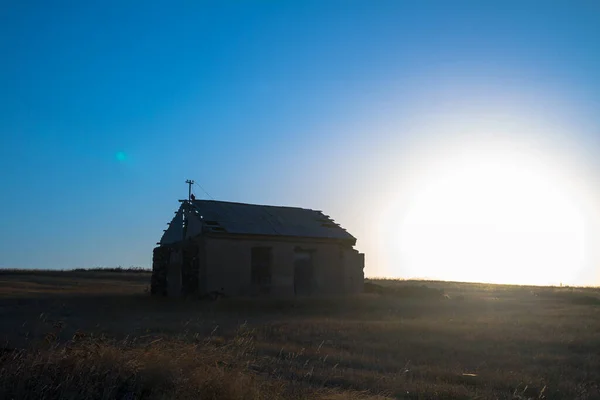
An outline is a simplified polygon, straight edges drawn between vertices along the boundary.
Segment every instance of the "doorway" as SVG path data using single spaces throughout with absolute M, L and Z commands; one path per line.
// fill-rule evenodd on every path
M 314 276 L 312 254 L 313 253 L 305 251 L 296 251 L 294 258 L 294 291 L 295 295 L 307 295 L 312 293 L 313 289 L 313 274 Z
M 260 293 L 269 293 L 271 288 L 272 262 L 272 247 L 253 247 L 251 250 L 251 279 L 252 285 L 258 288 Z

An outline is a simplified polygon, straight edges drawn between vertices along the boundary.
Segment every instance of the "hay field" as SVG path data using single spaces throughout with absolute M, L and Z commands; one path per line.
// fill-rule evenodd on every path
M 147 294 L 150 275 L 144 272 L 90 272 L 0 271 L 0 398 L 93 399 L 292 399 L 309 398 L 332 399 L 372 399 L 395 398 L 418 399 L 600 399 L 600 289 L 587 288 L 546 288 L 442 282 L 372 281 L 367 286 L 369 292 L 353 298 L 251 299 L 222 298 L 215 301 L 157 298 Z

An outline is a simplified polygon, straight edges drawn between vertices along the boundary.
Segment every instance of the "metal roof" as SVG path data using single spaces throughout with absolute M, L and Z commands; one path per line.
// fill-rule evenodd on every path
M 223 232 L 232 234 L 265 235 L 338 239 L 357 240 L 328 216 L 319 211 L 294 207 L 270 206 L 210 200 L 195 200 L 190 202 L 193 212 L 203 221 L 204 231 Z

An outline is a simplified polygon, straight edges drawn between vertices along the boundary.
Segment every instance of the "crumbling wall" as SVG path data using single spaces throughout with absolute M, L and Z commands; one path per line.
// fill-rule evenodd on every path
M 151 280 L 151 295 L 167 295 L 167 277 L 168 263 L 170 256 L 170 249 L 165 246 L 162 246 L 154 248 L 153 253 L 152 275 Z
M 264 288 L 255 287 L 252 280 L 252 247 L 271 247 L 270 286 L 267 292 L 273 295 L 294 295 L 299 284 L 303 287 L 298 295 L 312 294 L 317 295 L 359 293 L 363 291 L 364 279 L 364 255 L 347 245 L 306 240 L 274 240 L 270 238 L 236 237 L 214 237 L 202 236 L 172 249 L 168 247 L 157 247 L 154 251 L 153 262 L 152 293 L 175 296 L 220 292 L 229 295 L 249 295 L 264 292 Z M 298 273 L 300 255 L 309 253 L 311 277 L 309 291 L 305 287 L 307 278 Z
M 364 289 L 364 253 L 360 253 L 354 249 L 345 249 L 343 253 L 344 285 L 345 293 L 352 294 L 362 293 Z
M 182 289 L 182 267 L 183 257 L 181 248 L 175 248 L 170 251 L 170 255 L 168 263 L 167 272 L 167 292 L 168 296 L 174 297 L 178 297 L 183 294 Z
M 195 241 L 191 240 L 190 239 L 182 249 L 182 268 L 181 272 L 182 278 L 182 295 L 192 295 L 198 293 L 199 285 L 199 270 L 198 247 Z

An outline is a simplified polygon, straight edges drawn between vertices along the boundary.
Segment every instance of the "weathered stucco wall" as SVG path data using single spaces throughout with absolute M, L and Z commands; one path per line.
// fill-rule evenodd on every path
M 188 295 L 194 293 L 204 294 L 214 292 L 221 292 L 231 296 L 264 293 L 275 295 L 298 295 L 360 293 L 363 289 L 364 275 L 364 255 L 349 246 L 336 243 L 293 239 L 274 240 L 270 238 L 242 237 L 223 237 L 203 235 L 173 248 L 156 251 L 155 270 L 153 277 L 161 285 L 155 284 L 154 293 L 172 296 Z M 270 248 L 270 283 L 266 285 L 252 281 L 252 248 Z
M 364 289 L 364 264 L 365 266 L 364 254 L 354 249 L 344 249 L 343 253 L 344 273 L 344 285 L 348 293 L 361 293 Z
M 271 294 L 293 294 L 293 244 L 259 240 L 244 240 L 224 238 L 205 238 L 206 258 L 206 273 L 207 291 L 222 291 L 228 295 L 251 294 L 259 289 L 253 288 L 251 278 L 251 253 L 253 247 L 272 247 L 271 282 Z
M 340 294 L 350 291 L 355 292 L 363 290 L 356 284 L 348 285 L 348 282 L 356 281 L 362 273 L 362 266 L 355 250 L 333 243 L 324 243 L 308 241 L 268 240 L 240 238 L 241 239 L 210 237 L 204 237 L 206 271 L 206 288 L 207 292 L 216 291 L 221 291 L 229 295 L 252 294 L 258 292 L 259 288 L 253 286 L 251 275 L 251 256 L 253 247 L 270 247 L 272 256 L 270 293 L 277 295 L 295 295 L 294 282 L 296 251 L 308 252 L 311 254 L 314 286 L 311 292 L 325 294 Z M 346 272 L 346 268 L 353 268 L 351 273 Z

